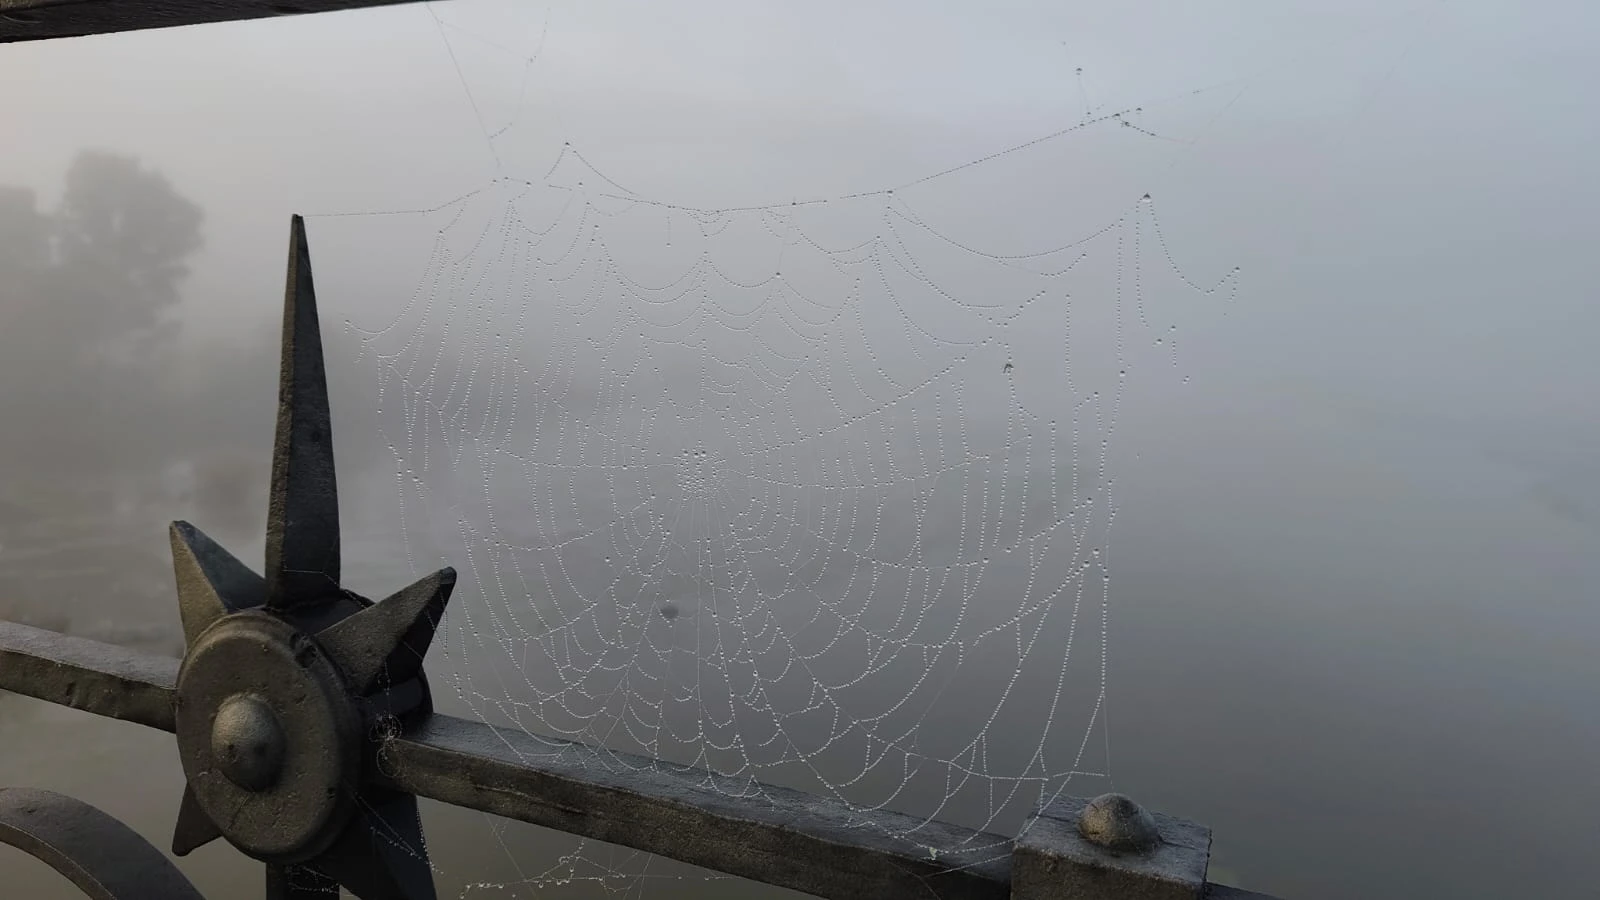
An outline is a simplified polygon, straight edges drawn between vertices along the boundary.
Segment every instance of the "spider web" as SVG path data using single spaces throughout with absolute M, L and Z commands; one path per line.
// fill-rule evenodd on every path
M 1108 669 L 1118 426 L 1139 374 L 1182 383 L 1179 324 L 1235 295 L 1238 269 L 1202 281 L 1176 264 L 1151 196 L 1136 194 L 1100 221 L 1065 220 L 1056 237 L 1028 234 L 1029 248 L 990 249 L 938 215 L 965 191 L 988 192 L 987 175 L 1070 138 L 1171 140 L 1142 124 L 1141 109 L 1093 110 L 1059 131 L 895 186 L 829 198 L 709 209 L 637 193 L 598 169 L 569 141 L 512 154 L 500 138 L 527 119 L 491 129 L 464 73 L 468 100 L 496 159 L 488 182 L 433 209 L 342 215 L 432 237 L 426 262 L 409 301 L 384 321 L 347 321 L 375 378 L 379 424 L 390 449 L 398 525 L 413 574 L 450 564 L 463 574 L 430 668 L 436 691 L 481 720 L 594 746 L 597 767 L 627 767 L 623 752 L 710 768 L 753 797 L 773 783 L 839 799 L 857 812 L 856 826 L 917 838 L 875 814 L 886 809 L 983 831 L 967 849 L 1002 858 L 1028 809 L 1065 791 L 1096 794 L 1109 785 Z M 467 885 L 462 894 L 585 885 L 611 893 L 644 892 L 647 882 L 717 877 L 595 842 L 548 840 L 544 864 L 494 820 L 487 825 L 518 879 Z M 437 20 L 458 72 L 462 29 Z M 516 106 L 519 113 L 538 52 L 529 52 Z

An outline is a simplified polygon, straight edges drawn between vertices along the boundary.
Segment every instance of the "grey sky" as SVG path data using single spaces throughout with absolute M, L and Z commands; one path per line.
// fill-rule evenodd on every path
M 1596 236 L 1600 6 L 1578 2 L 1234 2 L 968 3 L 532 2 L 463 1 L 0 48 L 0 184 L 34 187 L 48 208 L 74 153 L 90 147 L 139 156 L 205 210 L 205 245 L 185 290 L 183 352 L 199 359 L 209 337 L 276 327 L 287 217 L 432 207 L 503 178 L 561 184 L 594 177 L 564 145 L 635 196 L 701 209 L 777 204 L 897 188 L 897 197 L 954 240 L 999 255 L 1054 248 L 1107 224 L 1149 193 L 1175 263 L 1203 284 L 1242 270 L 1233 305 L 1176 292 L 1186 384 L 1150 383 L 1126 411 L 1117 552 L 1128 567 L 1112 633 L 1112 722 L 1119 775 L 1212 825 L 1260 888 L 1312 895 L 1342 868 L 1316 856 L 1315 841 L 1360 840 L 1358 795 L 1389 815 L 1409 811 L 1446 830 L 1453 799 L 1481 789 L 1476 852 L 1528 786 L 1555 796 L 1553 820 L 1576 823 L 1594 739 L 1596 610 L 1600 549 L 1600 425 Z M 436 218 L 315 217 L 309 225 L 326 320 L 375 330 L 391 320 L 423 272 Z M 1409 860 L 1408 885 L 1444 885 L 1463 845 L 1362 847 L 1350 881 L 1365 884 Z M 1578 896 L 1540 847 L 1519 844 L 1484 878 L 1449 883 L 1453 897 L 1545 873 L 1544 896 Z M 1163 767 L 1192 718 L 1228 723 L 1194 739 L 1197 773 Z M 1270 758 L 1247 777 L 1228 769 L 1234 728 Z M 1328 812 L 1297 812 L 1298 836 L 1261 821 L 1273 796 Z M 629 247 L 642 270 L 673 258 L 643 231 Z M 1019 380 L 1045 367 L 1047 349 L 1020 337 Z M 1397 798 L 1371 786 L 1414 778 L 1416 796 Z M 1176 680 L 1194 684 L 1193 704 L 1162 699 Z M 1449 766 L 1428 760 L 1476 741 L 1484 746 Z M 928 182 L 919 180 L 1011 148 L 1022 149 Z M 777 262 L 729 252 L 763 278 Z M 858 223 L 817 221 L 840 244 Z M 1594 840 L 1569 836 L 1564 858 L 1578 859 Z M 1224 786 L 1251 798 L 1232 819 Z M 1018 382 L 1043 397 L 1055 383 Z M 1109 291 L 1109 269 L 1085 276 Z M 1088 118 L 1083 129 L 1028 146 Z
M 1142 188 L 1155 192 L 1198 261 L 1238 260 L 1253 285 L 1245 328 L 1320 338 L 1294 356 L 1365 392 L 1387 391 L 1399 375 L 1438 404 L 1478 391 L 1571 414 L 1582 378 L 1543 379 L 1536 362 L 1583 352 L 1568 321 L 1584 316 L 1582 230 L 1572 218 L 1595 197 L 1585 170 L 1600 124 L 1583 113 L 1594 12 L 1582 5 L 1380 4 L 1339 10 L 1254 4 L 997 5 L 979 11 L 950 4 L 774 9 L 743 4 L 486 7 L 463 4 L 215 26 L 196 39 L 181 31 L 10 47 L 1 61 L 13 90 L 3 98 L 10 178 L 50 193 L 76 147 L 111 146 L 161 167 L 209 212 L 209 247 L 191 291 L 198 322 L 215 323 L 253 273 L 271 269 L 285 211 L 354 211 L 445 199 L 482 184 L 493 165 L 433 16 L 461 25 L 448 34 L 491 131 L 509 121 L 523 64 L 471 34 L 523 53 L 546 49 L 530 73 L 526 108 L 502 143 L 514 174 L 527 175 L 566 139 L 616 180 L 643 195 L 705 207 L 872 190 L 1046 134 L 1080 117 L 1079 66 L 1089 101 L 1104 111 L 1144 105 L 1146 126 L 1191 146 L 1089 134 L 1073 171 L 1055 172 L 1092 222 Z M 1354 340 L 1367 358 L 1357 372 L 1321 356 Z

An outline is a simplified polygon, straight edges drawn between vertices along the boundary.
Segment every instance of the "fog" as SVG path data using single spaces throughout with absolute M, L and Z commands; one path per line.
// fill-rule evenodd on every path
M 1121 792 L 1214 829 L 1212 878 L 1292 898 L 1588 896 L 1599 740 L 1600 434 L 1594 262 L 1599 12 L 1582 3 L 964 4 L 539 3 L 458 1 L 0 47 L 0 161 L 0 616 L 165 653 L 181 653 L 165 524 L 189 519 L 254 566 L 261 560 L 289 215 L 306 214 L 328 360 L 349 587 L 378 598 L 443 564 L 463 576 L 428 668 L 442 707 L 453 713 L 684 761 L 1011 835 L 1040 794 Z M 460 810 L 423 804 L 440 896 L 775 896 L 782 893 Z M 0 784 L 53 788 L 98 804 L 167 847 L 183 782 L 170 736 L 0 696 Z M 261 867 L 219 841 L 180 862 L 209 898 L 259 897 Z M 42 865 L 6 852 L 0 872 L 28 897 L 74 896 Z

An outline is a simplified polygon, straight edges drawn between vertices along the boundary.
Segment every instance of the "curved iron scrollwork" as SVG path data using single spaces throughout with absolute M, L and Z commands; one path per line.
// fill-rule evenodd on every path
M 55 792 L 23 788 L 0 788 L 0 842 L 17 848 L 54 868 L 93 900 L 205 900 L 199 892 L 162 852 L 120 821 L 92 805 Z

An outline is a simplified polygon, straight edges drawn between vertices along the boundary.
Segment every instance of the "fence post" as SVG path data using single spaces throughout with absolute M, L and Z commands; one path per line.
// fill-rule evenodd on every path
M 1204 896 L 1212 832 L 1202 825 L 1145 810 L 1123 794 L 1107 794 L 1093 799 L 1062 797 L 1048 803 L 1029 817 L 1012 851 L 1012 900 L 1200 900 Z

